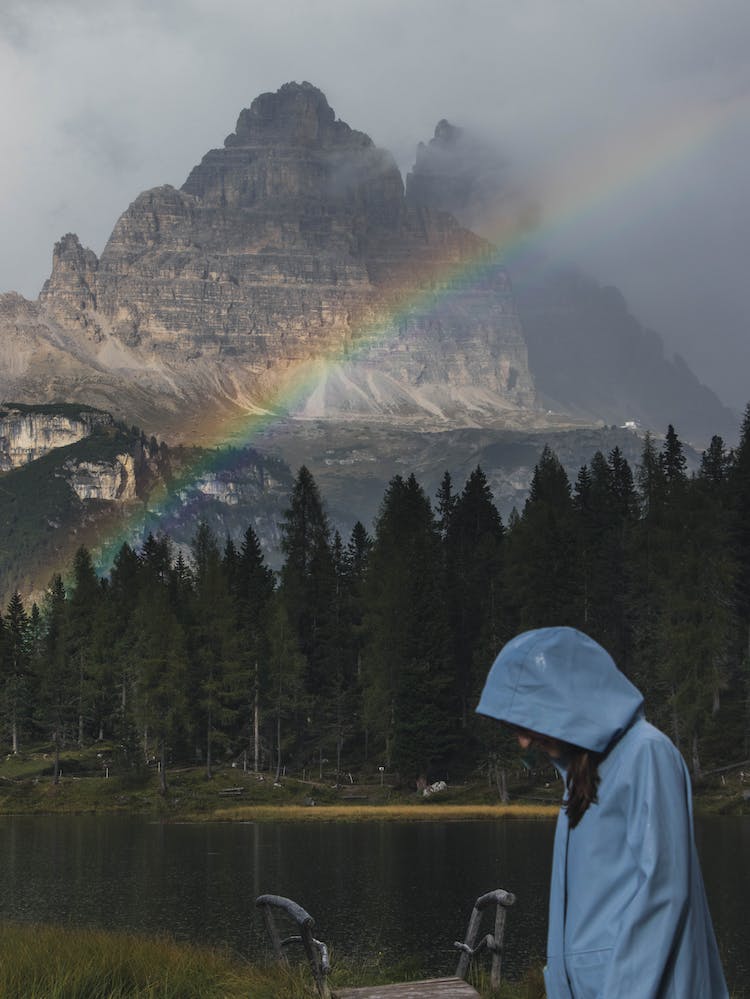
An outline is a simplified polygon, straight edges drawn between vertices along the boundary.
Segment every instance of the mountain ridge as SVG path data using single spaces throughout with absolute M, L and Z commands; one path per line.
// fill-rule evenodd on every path
M 491 260 L 491 246 L 443 212 L 409 208 L 394 158 L 336 117 L 320 90 L 305 83 L 284 85 L 276 94 L 261 94 L 241 116 L 222 148 L 208 151 L 180 189 L 165 186 L 141 193 L 118 220 L 99 259 L 70 233 L 55 246 L 52 273 L 35 304 L 7 294 L 0 303 L 0 346 L 5 374 L 0 377 L 0 396 L 30 400 L 87 401 L 171 439 L 196 439 L 207 403 L 228 415 L 265 410 L 278 399 L 285 405 L 285 383 L 291 371 L 312 363 L 339 364 L 348 387 L 357 387 L 347 398 L 318 384 L 318 400 L 334 418 L 390 418 L 388 398 L 397 398 L 398 419 L 449 424 L 496 418 L 504 422 L 535 413 L 533 380 L 529 374 L 525 344 L 507 277 L 501 266 L 490 267 L 481 282 L 454 287 L 454 276 L 481 259 Z M 450 412 L 442 412 L 439 397 L 449 388 Z M 478 387 L 481 399 L 464 403 Z

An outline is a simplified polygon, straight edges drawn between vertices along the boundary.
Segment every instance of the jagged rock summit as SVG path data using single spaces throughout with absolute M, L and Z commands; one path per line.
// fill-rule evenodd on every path
M 493 423 L 520 427 L 538 418 L 523 335 L 506 274 L 491 262 L 491 247 L 444 212 L 406 202 L 401 176 L 391 155 L 335 117 L 323 93 L 309 83 L 289 83 L 252 101 L 221 148 L 208 151 L 179 191 L 168 185 L 142 193 L 120 217 L 99 259 L 70 233 L 55 246 L 52 273 L 35 303 L 11 294 L 0 296 L 0 398 L 88 403 L 170 439 L 196 440 L 231 414 L 287 406 L 289 375 L 304 364 L 307 389 L 294 397 L 297 416 L 360 419 L 437 427 Z M 481 281 L 465 279 L 484 262 Z
M 705 445 L 713 432 L 734 441 L 739 422 L 710 389 L 703 385 L 680 356 L 668 358 L 660 335 L 644 327 L 630 311 L 622 294 L 616 288 L 604 286 L 571 265 L 554 263 L 537 253 L 510 257 L 509 268 L 539 402 L 546 408 L 577 415 L 582 421 L 623 424 L 633 422 L 661 433 L 673 422 L 688 439 Z M 505 158 L 486 141 L 444 120 L 439 122 L 429 143 L 420 143 L 412 172 L 407 176 L 406 197 L 409 206 L 450 213 L 462 224 L 480 232 L 502 220 L 510 231 L 521 229 L 520 221 L 534 218 L 538 212 L 514 191 Z

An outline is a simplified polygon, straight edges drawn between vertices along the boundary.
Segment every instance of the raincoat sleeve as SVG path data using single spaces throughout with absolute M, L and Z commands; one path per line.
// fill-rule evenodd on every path
M 599 999 L 620 999 L 624 996 L 637 996 L 641 999 L 659 999 L 667 970 L 679 945 L 687 917 L 694 852 L 689 778 L 683 762 L 676 749 L 664 739 L 644 740 L 626 765 L 630 767 L 623 804 L 626 809 L 626 843 L 637 873 L 636 889 L 623 912 Z

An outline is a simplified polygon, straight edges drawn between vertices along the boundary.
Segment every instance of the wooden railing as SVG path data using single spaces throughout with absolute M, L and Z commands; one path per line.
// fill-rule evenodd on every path
M 434 979 L 427 982 L 403 984 L 409 995 L 430 995 L 430 983 L 440 984 L 440 994 L 471 997 L 478 994 L 465 984 L 473 959 L 485 949 L 492 954 L 490 986 L 496 990 L 500 984 L 505 926 L 507 909 L 515 903 L 515 895 L 502 889 L 497 889 L 478 897 L 473 908 L 464 940 L 453 944 L 460 952 L 455 979 Z M 265 894 L 258 897 L 255 905 L 261 909 L 270 941 L 277 959 L 288 964 L 285 948 L 292 943 L 302 943 L 321 999 L 332 999 L 327 979 L 330 969 L 328 948 L 313 936 L 314 921 L 308 912 L 295 902 L 282 896 Z M 275 918 L 280 912 L 295 925 L 299 932 L 282 939 Z M 377 994 L 368 988 L 340 990 L 339 996 L 364 999 Z M 485 913 L 491 913 L 494 906 L 493 932 L 479 936 Z M 400 985 L 379 987 L 377 995 L 381 993 L 396 997 Z M 426 986 L 426 991 L 415 991 L 414 985 Z M 449 992 L 452 983 L 456 983 L 454 990 Z

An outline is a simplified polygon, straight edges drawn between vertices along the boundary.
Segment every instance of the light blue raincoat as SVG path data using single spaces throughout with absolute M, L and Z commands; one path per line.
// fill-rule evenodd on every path
M 707 904 L 693 836 L 690 781 L 683 759 L 669 739 L 643 719 L 642 695 L 617 668 L 606 650 L 575 628 L 554 627 L 522 633 L 504 647 L 490 670 L 477 712 L 605 755 L 599 766 L 600 783 L 597 798 L 573 830 L 562 810 L 556 828 L 550 898 L 546 984 L 548 999 L 722 999 L 728 995 Z M 556 762 L 564 774 L 564 759 Z

